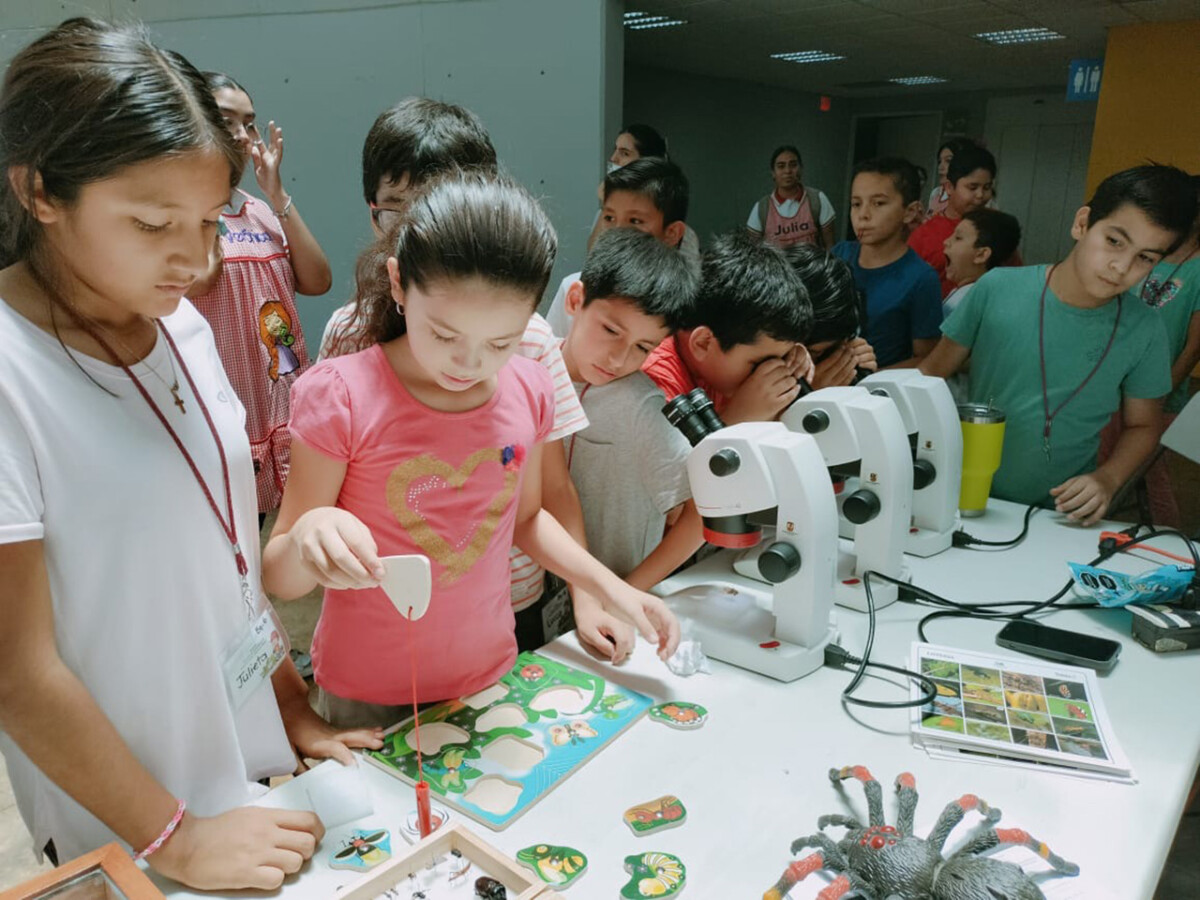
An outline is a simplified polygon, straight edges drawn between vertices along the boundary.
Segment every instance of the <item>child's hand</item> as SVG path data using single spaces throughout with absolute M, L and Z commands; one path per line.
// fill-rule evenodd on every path
M 268 139 L 264 142 L 256 142 L 251 145 L 251 155 L 255 176 L 260 188 L 275 210 L 281 210 L 286 202 L 286 196 L 282 186 L 280 168 L 283 151 L 283 139 L 282 132 L 272 120 L 268 125 Z
M 377 587 L 386 572 L 379 558 L 375 542 L 369 530 L 363 523 L 349 512 L 333 507 L 318 507 L 303 514 L 288 532 L 303 566 L 323 586 L 336 589 L 361 589 Z
M 1112 478 L 1097 470 L 1090 473 L 1074 477 L 1051 489 L 1050 493 L 1055 499 L 1055 507 L 1058 512 L 1066 514 L 1069 518 L 1084 525 L 1095 525 L 1104 515 L 1118 486 L 1112 483 Z
M 722 418 L 728 424 L 757 421 L 772 421 L 798 396 L 800 386 L 788 363 L 782 357 L 764 360 L 738 388 L 722 411 Z
M 680 639 L 680 624 L 662 599 L 634 588 L 623 582 L 619 582 L 619 586 L 604 599 L 614 612 L 631 622 L 644 639 L 657 644 L 659 657 L 664 661 L 674 654 Z
M 305 695 L 300 702 L 279 705 L 287 737 L 302 759 L 333 759 L 343 765 L 355 765 L 355 760 L 350 748 L 382 749 L 383 743 L 383 728 L 368 728 L 340 731 L 322 718 L 309 706 Z
M 635 631 L 631 625 L 608 612 L 597 602 L 581 607 L 577 606 L 575 613 L 576 632 L 584 649 L 593 656 L 616 665 L 625 661 L 632 652 L 636 639 Z
M 811 381 L 814 390 L 834 386 L 847 386 L 853 383 L 856 370 L 856 358 L 854 352 L 848 344 L 842 344 L 833 353 L 816 364 L 816 372 Z
M 797 342 L 784 358 L 784 361 L 795 378 L 811 382 L 816 372 L 816 367 L 806 346 Z
M 148 860 L 151 868 L 184 885 L 204 890 L 252 888 L 271 891 L 280 887 L 286 875 L 296 873 L 313 854 L 325 831 L 317 815 L 310 811 L 271 809 L 246 806 L 211 817 L 199 817 L 186 813 L 173 835 Z
M 875 352 L 872 346 L 863 337 L 856 337 L 847 344 L 855 358 L 855 364 L 857 368 L 868 370 L 873 372 L 878 370 L 878 364 Z

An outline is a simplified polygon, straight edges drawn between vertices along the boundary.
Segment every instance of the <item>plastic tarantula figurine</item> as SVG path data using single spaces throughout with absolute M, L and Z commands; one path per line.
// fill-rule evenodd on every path
M 903 773 L 895 780 L 899 810 L 896 828 L 884 824 L 881 786 L 864 766 L 831 769 L 828 776 L 835 785 L 852 776 L 863 783 L 870 819 L 867 828 L 851 816 L 828 815 L 818 818 L 819 833 L 795 840 L 790 847 L 793 855 L 805 847 L 818 850 L 788 866 L 778 882 L 763 895 L 765 900 L 782 900 L 796 883 L 815 871 L 828 868 L 840 874 L 818 895 L 818 900 L 838 900 L 853 890 L 868 900 L 896 897 L 906 900 L 1046 900 L 1040 888 L 1018 865 L 977 855 L 1000 845 L 1023 845 L 1044 858 L 1059 875 L 1076 876 L 1080 868 L 1051 852 L 1047 846 L 1020 829 L 995 829 L 1002 812 L 970 793 L 947 805 L 926 840 L 911 834 L 918 797 L 912 773 Z M 941 853 L 948 836 L 971 809 L 982 813 L 988 827 L 947 860 Z M 837 844 L 822 831 L 831 824 L 849 829 Z

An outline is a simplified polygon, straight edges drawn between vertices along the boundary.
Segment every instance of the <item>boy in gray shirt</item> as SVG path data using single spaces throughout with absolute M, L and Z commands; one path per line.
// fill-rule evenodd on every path
M 640 369 L 650 351 L 691 318 L 698 276 L 679 253 L 647 234 L 630 228 L 616 228 L 599 236 L 587 258 L 579 280 L 569 287 L 564 306 L 574 321 L 560 349 L 590 425 L 565 440 L 568 466 L 582 503 L 589 551 L 632 585 L 646 590 L 671 573 L 703 544 L 700 518 L 691 500 L 685 462 L 691 447 L 661 413 L 666 397 Z

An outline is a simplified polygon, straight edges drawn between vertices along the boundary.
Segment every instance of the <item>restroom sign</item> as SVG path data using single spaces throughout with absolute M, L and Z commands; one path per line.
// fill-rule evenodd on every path
M 1098 99 L 1102 79 L 1103 59 L 1077 59 L 1071 61 L 1069 71 L 1066 101 L 1094 101 Z

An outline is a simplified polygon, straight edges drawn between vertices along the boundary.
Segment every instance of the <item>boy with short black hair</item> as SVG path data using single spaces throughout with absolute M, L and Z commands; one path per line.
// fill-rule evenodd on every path
M 697 276 L 681 255 L 646 233 L 622 227 L 600 235 L 587 258 L 579 280 L 569 287 L 565 306 L 574 323 L 561 346 L 564 360 L 589 420 L 588 428 L 566 439 L 569 468 L 581 499 L 590 553 L 631 584 L 647 590 L 678 567 L 703 543 L 700 518 L 691 499 L 685 462 L 690 449 L 687 440 L 663 417 L 664 394 L 639 368 L 651 350 L 693 316 Z
M 1021 229 L 1018 220 L 1010 214 L 986 208 L 980 208 L 966 212 L 944 244 L 944 254 L 947 262 L 946 275 L 957 287 L 942 301 L 945 314 L 952 312 L 976 281 L 1015 252 L 1020 241 Z
M 774 420 L 799 394 L 799 379 L 812 377 L 812 361 L 803 345 L 812 323 L 812 312 L 804 286 L 780 249 L 740 232 L 718 236 L 703 256 L 700 283 L 692 318 L 677 334 L 664 340 L 650 355 L 642 369 L 663 391 L 668 401 L 697 387 L 705 389 L 725 423 Z
M 593 235 L 597 235 L 612 228 L 628 227 L 649 233 L 669 247 L 679 248 L 685 234 L 690 191 L 687 179 L 678 165 L 662 157 L 643 157 L 608 173 L 604 178 L 602 210 Z M 566 292 L 581 277 L 579 272 L 564 277 L 545 316 L 555 335 L 565 336 L 572 323 L 565 310 Z
M 920 172 L 915 165 L 901 158 L 887 157 L 857 163 L 853 174 L 850 218 L 858 241 L 840 241 L 831 252 L 851 266 L 857 287 L 866 295 L 866 340 L 874 349 L 879 367 L 912 365 L 936 346 L 942 319 L 941 296 L 936 272 L 905 243 L 907 228 L 922 214 Z
M 1147 165 L 1126 170 L 1104 179 L 1087 205 L 1078 209 L 1071 230 L 1076 243 L 1064 261 L 1056 265 L 995 269 L 983 277 L 943 325 L 944 338 L 921 366 L 923 372 L 944 377 L 958 370 L 970 355 L 970 399 L 993 403 L 1007 415 L 1001 464 L 993 480 L 992 494 L 1006 500 L 1049 506 L 1084 524 L 1093 524 L 1104 515 L 1114 494 L 1156 447 L 1161 427 L 1161 398 L 1171 389 L 1170 360 L 1164 329 L 1153 310 L 1122 295 L 1183 242 L 1196 218 L 1197 199 L 1188 174 L 1171 166 Z M 1100 431 L 1119 408 L 1124 429 L 1109 460 L 1096 467 Z
M 935 269 L 940 280 L 942 297 L 947 297 L 956 285 L 945 276 L 946 260 L 943 250 L 944 243 L 953 232 L 959 220 L 969 211 L 986 207 L 993 197 L 997 166 L 994 156 L 987 150 L 974 144 L 965 144 L 957 150 L 947 166 L 948 200 L 945 209 L 928 219 L 913 231 L 907 241 L 920 257 Z M 1007 261 L 1007 256 L 1000 259 L 1000 263 Z

